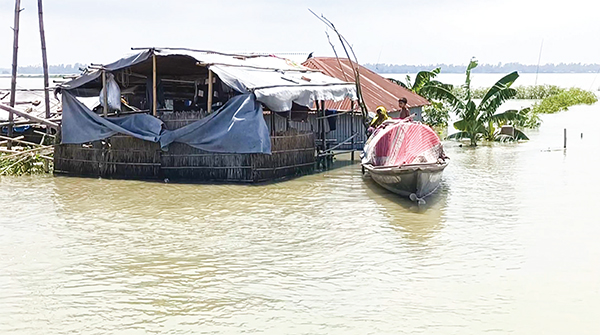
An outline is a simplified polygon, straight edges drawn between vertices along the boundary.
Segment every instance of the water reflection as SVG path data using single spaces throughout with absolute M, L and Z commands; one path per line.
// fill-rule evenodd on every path
M 444 180 L 438 190 L 433 194 L 426 198 L 426 204 L 420 206 L 407 198 L 394 194 L 380 186 L 367 176 L 363 177 L 368 197 L 373 199 L 384 212 L 389 219 L 389 224 L 406 238 L 419 242 L 425 242 L 441 229 L 443 225 L 442 219 L 444 206 L 445 208 L 448 192 L 448 185 Z

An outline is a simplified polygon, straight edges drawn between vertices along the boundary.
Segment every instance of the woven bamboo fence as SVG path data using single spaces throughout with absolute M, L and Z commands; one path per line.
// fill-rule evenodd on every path
M 241 154 L 213 153 L 194 148 L 182 143 L 172 143 L 166 152 L 160 149 L 159 144 L 121 135 L 113 136 L 103 141 L 96 141 L 88 145 L 72 144 L 56 145 L 54 156 L 54 174 L 124 179 L 164 179 L 188 181 L 259 182 L 311 173 L 315 167 L 315 137 L 313 133 L 292 133 L 271 137 L 272 155 L 260 154 Z

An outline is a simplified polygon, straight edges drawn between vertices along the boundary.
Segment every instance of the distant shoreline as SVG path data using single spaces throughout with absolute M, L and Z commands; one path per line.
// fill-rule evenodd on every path
M 522 73 L 600 73 L 600 64 L 565 63 L 536 65 L 516 63 L 499 63 L 497 64 L 479 64 L 477 68 L 473 69 L 472 73 L 509 73 L 515 71 Z M 429 71 L 439 67 L 442 73 L 464 73 L 466 69 L 466 65 L 445 64 L 444 63 L 419 65 L 399 64 L 366 63 L 362 65 L 378 74 L 395 73 L 417 73 L 425 70 Z M 71 64 L 49 65 L 49 71 L 53 76 L 80 75 L 80 69 L 86 68 L 86 64 L 77 63 Z M 21 66 L 18 70 L 19 76 L 30 77 L 43 76 L 43 71 L 41 66 Z M 0 68 L 0 78 L 10 77 L 12 72 L 10 68 Z
M 385 77 L 385 75 L 390 74 L 415 74 L 420 72 L 416 70 L 410 71 L 393 71 L 387 72 L 375 71 L 371 69 L 373 71 Z M 541 72 L 540 70 L 539 74 L 592 74 L 599 73 L 600 71 L 579 72 L 575 71 L 571 72 Z M 16 78 L 43 78 L 43 74 L 18 74 Z M 72 73 L 70 74 L 49 74 L 49 78 L 60 78 L 70 76 L 79 76 L 79 73 Z M 485 74 L 489 74 L 508 73 L 513 71 L 502 72 L 482 71 L 473 71 L 473 73 Z M 464 72 L 457 71 L 453 72 L 449 71 L 441 71 L 441 74 L 464 74 Z M 0 79 L 9 78 L 13 77 L 9 74 L 0 74 Z M 522 74 L 528 73 L 532 74 L 537 72 L 520 71 L 515 70 Z
M 17 78 L 44 78 L 43 74 L 19 74 L 18 73 Z M 66 76 L 78 76 L 81 74 L 49 74 L 49 78 L 60 78 Z M 0 78 L 12 78 L 12 75 L 0 74 Z
M 562 63 L 556 64 L 532 65 L 528 65 L 516 63 L 512 63 L 502 64 L 500 63 L 496 65 L 486 64 L 480 64 L 477 68 L 473 69 L 472 73 L 509 73 L 515 71 L 522 73 L 600 73 L 600 64 L 586 64 L 574 63 L 568 64 Z M 417 73 L 421 71 L 429 71 L 439 67 L 442 73 L 464 73 L 466 69 L 466 65 L 439 64 L 421 65 L 415 65 L 379 64 L 368 64 L 363 65 L 367 68 L 379 74 L 390 73 Z

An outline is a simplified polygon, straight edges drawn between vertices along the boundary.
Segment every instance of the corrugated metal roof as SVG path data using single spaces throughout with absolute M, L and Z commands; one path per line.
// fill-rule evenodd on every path
M 372 71 L 362 66 L 358 65 L 359 69 L 362 94 L 368 111 L 374 112 L 378 106 L 383 106 L 388 110 L 398 110 L 398 99 L 406 96 L 408 108 L 418 107 L 430 104 L 428 100 L 411 91 L 391 82 L 387 79 Z M 354 76 L 351 64 L 357 64 L 346 59 L 339 59 L 332 57 L 317 57 L 306 60 L 302 65 L 313 69 L 317 69 L 330 76 L 349 82 L 354 82 Z M 345 110 L 350 110 L 351 102 L 348 98 L 340 102 L 326 101 L 326 108 L 330 109 Z

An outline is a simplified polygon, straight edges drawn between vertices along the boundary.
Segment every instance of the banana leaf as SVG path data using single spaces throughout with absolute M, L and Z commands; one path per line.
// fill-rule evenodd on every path
M 519 74 L 515 71 L 505 76 L 496 82 L 493 87 L 488 90 L 486 94 L 483 98 L 479 105 L 479 110 L 489 113 L 492 113 L 505 101 L 512 98 L 517 95 L 517 91 L 510 87 L 519 76 Z

